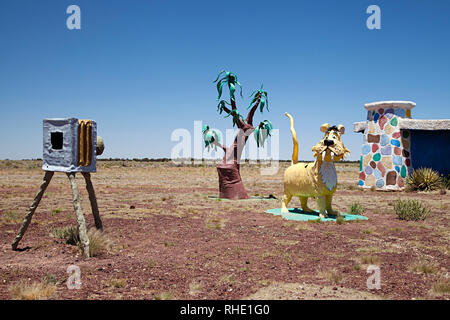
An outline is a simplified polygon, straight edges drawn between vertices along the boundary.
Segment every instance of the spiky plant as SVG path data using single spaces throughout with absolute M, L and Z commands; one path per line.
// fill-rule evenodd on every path
M 410 176 L 408 176 L 406 181 L 407 185 L 407 191 L 431 191 L 436 190 L 442 188 L 443 184 L 442 178 L 439 173 L 431 168 L 420 168 L 413 171 Z

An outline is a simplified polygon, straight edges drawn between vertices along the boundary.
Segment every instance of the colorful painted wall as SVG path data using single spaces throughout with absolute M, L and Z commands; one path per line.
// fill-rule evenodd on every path
M 405 184 L 405 179 L 411 170 L 411 159 L 410 154 L 411 138 L 409 130 L 401 130 L 399 126 L 399 119 L 403 118 L 410 117 L 411 110 L 406 108 L 392 107 L 385 103 L 379 104 L 384 107 L 376 108 L 376 104 L 366 105 L 368 112 L 367 121 L 365 126 L 361 158 L 360 161 L 360 171 L 358 185 L 364 188 L 370 188 L 375 187 L 378 189 L 395 190 L 402 189 Z

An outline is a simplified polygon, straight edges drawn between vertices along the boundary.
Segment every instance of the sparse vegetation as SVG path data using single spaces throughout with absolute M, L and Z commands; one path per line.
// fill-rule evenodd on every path
M 191 296 L 195 296 L 201 293 L 203 289 L 203 288 L 202 284 L 198 281 L 192 281 L 189 285 L 189 293 Z
M 10 224 L 14 224 L 19 223 L 22 221 L 23 218 L 24 217 L 15 211 L 5 211 L 1 216 L 6 223 Z
M 411 265 L 409 269 L 414 272 L 419 273 L 428 274 L 432 274 L 437 273 L 439 269 L 438 268 L 435 264 L 424 261 L 419 261 L 421 262 L 417 262 Z
M 319 277 L 323 278 L 328 280 L 334 284 L 339 284 L 343 279 L 343 275 L 336 270 L 333 269 L 333 270 L 325 272 L 319 272 Z
M 91 257 L 94 257 L 103 254 L 107 253 L 112 249 L 113 245 L 113 243 L 107 234 L 104 233 L 100 230 L 95 229 L 97 228 L 91 228 L 88 232 L 87 234 L 89 239 L 89 252 Z
M 31 283 L 21 280 L 9 286 L 9 291 L 13 299 L 20 300 L 39 300 L 46 299 L 50 297 L 54 294 L 56 290 L 56 286 L 46 281 L 41 281 L 39 282 L 35 281 Z
M 438 281 L 433 285 L 432 289 L 435 294 L 441 295 L 450 294 L 450 279 L 446 278 Z
M 165 247 L 174 247 L 175 245 L 176 244 L 172 241 L 165 241 L 164 244 Z
M 450 189 L 450 174 L 442 178 L 443 183 L 443 187 L 446 189 Z
M 359 261 L 361 264 L 368 265 L 378 265 L 380 262 L 381 261 L 379 257 L 375 256 L 368 255 L 364 255 L 360 257 L 359 256 Z
M 364 213 L 365 209 L 359 202 L 353 202 L 350 206 L 349 213 L 352 214 L 359 215 L 363 213 Z
M 345 223 L 345 218 L 342 216 L 338 216 L 336 219 L 336 223 L 340 225 L 344 223 Z
M 102 231 L 95 228 L 91 228 L 87 233 L 89 240 L 89 253 L 91 257 L 97 256 L 101 254 L 109 252 L 112 248 L 113 244 L 109 237 L 104 233 Z M 66 227 L 53 229 L 51 233 L 54 237 L 59 238 L 65 240 L 67 244 L 80 246 L 80 242 L 79 233 L 78 227 L 72 226 L 68 226 Z
M 413 171 L 410 176 L 407 177 L 406 182 L 406 191 L 430 191 L 437 190 L 442 188 L 443 182 L 440 174 L 436 171 L 430 168 L 420 168 Z
M 109 280 L 108 284 L 109 287 L 118 288 L 123 288 L 127 286 L 127 280 L 122 278 L 123 279 L 113 279 L 115 278 Z
M 173 300 L 174 298 L 174 297 L 173 293 L 169 292 L 163 292 L 161 293 L 155 294 L 154 297 L 155 300 Z
M 403 220 L 414 221 L 425 220 L 430 213 L 430 209 L 422 205 L 419 201 L 410 199 L 404 200 L 400 200 L 400 199 L 395 202 L 394 209 L 399 219 Z
M 60 228 L 56 228 L 51 231 L 51 233 L 54 237 L 65 240 L 67 244 L 74 245 L 78 245 L 80 241 L 78 227 L 74 226 L 65 226 L 67 227 Z

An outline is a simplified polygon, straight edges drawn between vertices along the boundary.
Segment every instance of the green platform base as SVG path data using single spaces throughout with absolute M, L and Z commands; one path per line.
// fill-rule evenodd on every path
M 276 197 L 272 196 L 264 197 L 266 196 L 252 196 L 248 199 L 239 199 L 233 200 L 222 198 L 220 198 L 216 196 L 208 196 L 208 199 L 219 201 L 245 201 L 264 200 L 278 200 Z
M 319 220 L 319 212 L 317 211 L 309 213 L 297 208 L 288 208 L 289 213 L 283 214 L 281 212 L 281 208 L 277 208 L 273 209 L 270 209 L 265 212 L 270 214 L 282 216 L 284 219 L 289 220 L 300 221 Z M 368 218 L 364 216 L 360 215 L 354 215 L 345 213 L 341 213 L 341 215 L 344 219 L 344 221 L 359 220 L 368 220 Z M 336 221 L 337 216 L 331 216 L 331 215 L 326 218 L 320 218 L 321 221 Z

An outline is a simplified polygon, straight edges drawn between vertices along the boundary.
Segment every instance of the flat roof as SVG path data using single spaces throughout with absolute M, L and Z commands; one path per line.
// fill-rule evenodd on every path
M 434 120 L 411 119 L 399 118 L 399 122 L 398 125 L 401 130 L 450 130 L 450 119 Z M 367 124 L 367 120 L 362 122 L 357 122 L 353 123 L 354 128 L 354 132 L 359 132 L 363 133 L 365 130 Z
M 374 102 L 365 104 L 364 107 L 369 111 L 371 111 L 376 110 L 381 108 L 385 109 L 392 108 L 411 109 L 415 107 L 417 103 L 410 101 L 377 101 L 379 102 Z

